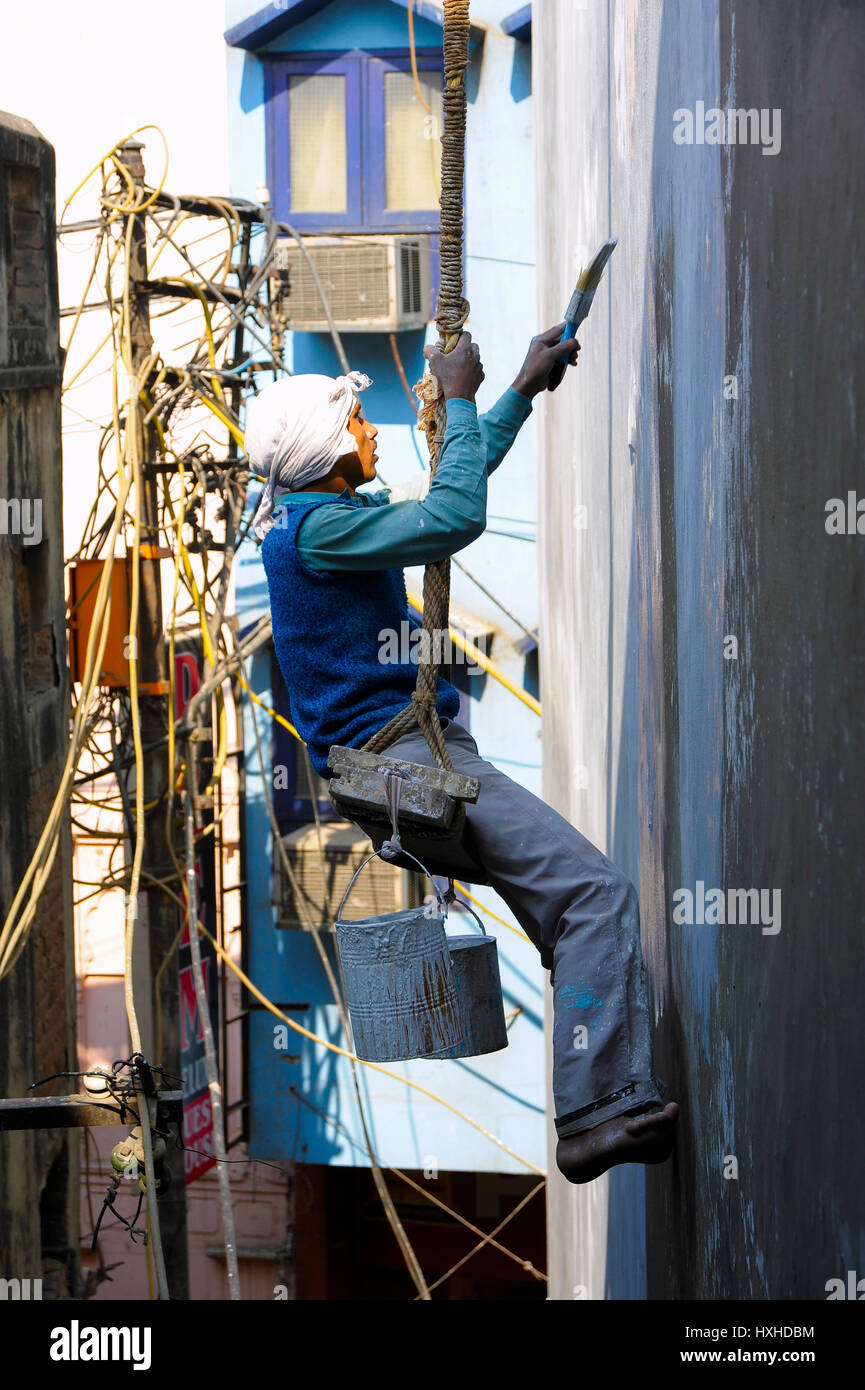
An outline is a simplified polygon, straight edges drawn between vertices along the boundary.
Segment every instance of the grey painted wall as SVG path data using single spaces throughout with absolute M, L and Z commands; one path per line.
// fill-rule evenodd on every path
M 683 1107 L 676 1157 L 660 1170 L 621 1169 L 584 1189 L 550 1180 L 551 1297 L 825 1298 L 827 1280 L 865 1269 L 860 1023 L 863 976 L 863 591 L 865 535 L 826 533 L 826 501 L 865 487 L 856 412 L 863 395 L 863 171 L 856 143 L 864 118 L 865 13 L 861 6 L 793 0 L 547 0 L 534 11 L 540 318 L 562 313 L 582 254 L 610 233 L 621 238 L 607 280 L 583 329 L 580 367 L 542 409 L 541 542 L 545 795 L 637 881 L 658 1027 L 656 1066 Z M 710 888 L 780 891 L 780 927 L 676 923 L 673 894 L 700 881 Z M 765 107 L 763 143 L 677 144 L 675 111 Z

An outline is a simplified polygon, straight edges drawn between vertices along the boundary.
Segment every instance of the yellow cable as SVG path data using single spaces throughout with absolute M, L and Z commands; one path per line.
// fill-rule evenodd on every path
M 190 289 L 196 296 L 200 302 L 205 323 L 205 333 L 208 346 L 208 355 L 213 374 L 211 380 L 214 394 L 219 402 L 224 406 L 225 404 L 218 378 L 215 374 L 216 368 L 216 361 L 210 310 L 203 292 L 194 282 L 185 277 L 177 276 L 167 277 L 166 282 L 180 284 Z
M 116 208 L 116 214 L 120 215 L 134 210 L 140 212 L 151 206 L 164 187 L 168 170 L 168 147 L 166 138 L 161 128 L 151 123 L 147 123 L 138 127 L 113 145 L 109 151 L 93 166 L 65 201 L 57 230 L 62 229 L 66 211 L 77 195 L 93 175 L 102 169 L 107 160 L 112 159 L 115 151 L 135 136 L 148 130 L 155 130 L 162 140 L 165 159 L 165 163 L 162 176 L 156 188 L 147 200 L 137 206 L 133 201 L 131 206 Z
M 238 424 L 220 410 L 217 404 L 213 402 L 210 398 L 202 393 L 199 397 L 200 402 L 206 406 L 221 422 L 229 431 L 240 447 L 244 447 L 244 435 Z
M 531 939 L 522 931 L 497 915 L 472 895 L 464 884 L 454 879 L 454 885 L 466 898 L 494 920 L 524 940 L 532 944 Z
M 237 678 L 252 700 L 268 713 L 274 720 L 286 729 L 305 746 L 307 745 L 297 730 L 293 725 L 265 703 L 251 688 L 243 676 L 238 671 Z
M 84 737 L 86 716 L 92 702 L 108 637 L 111 606 L 110 599 L 114 543 L 119 532 L 130 484 L 128 474 L 124 474 L 112 524 L 106 543 L 106 556 L 96 596 L 85 655 L 81 696 L 73 718 L 73 727 L 59 787 L 27 869 L 10 906 L 0 932 L 0 979 L 11 970 L 26 942 L 39 899 L 52 869 L 60 841 L 59 833 L 60 817 L 71 793 L 71 785 Z M 27 901 L 19 917 L 25 897 Z
M 458 648 L 468 655 L 490 675 L 536 714 L 542 716 L 542 705 L 531 695 L 513 682 L 476 646 L 464 637 L 450 625 L 449 630 L 450 638 Z M 408 590 L 409 601 L 414 608 L 423 614 L 423 599 L 412 590 Z
M 89 276 L 83 292 L 80 298 L 75 317 L 69 331 L 64 350 L 67 354 L 82 315 L 89 290 L 97 271 L 102 245 L 102 237 L 100 237 Z M 118 254 L 122 243 L 118 240 L 108 260 L 105 276 L 109 276 L 115 260 Z M 83 371 L 93 359 L 94 352 L 85 364 Z M 106 340 L 111 337 L 113 329 L 110 329 Z M 101 350 L 103 343 L 97 351 Z
M 103 339 L 88 357 L 82 366 L 68 382 L 64 382 L 62 389 L 64 394 L 69 390 L 112 338 L 113 328 L 109 328 Z M 68 361 L 68 350 L 74 330 L 75 324 L 73 324 L 73 328 L 69 335 L 65 347 Z

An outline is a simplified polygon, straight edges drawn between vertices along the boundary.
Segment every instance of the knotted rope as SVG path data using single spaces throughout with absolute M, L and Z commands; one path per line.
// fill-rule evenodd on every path
M 465 76 L 469 59 L 469 0 L 443 0 L 443 64 L 444 70 L 440 216 L 440 282 L 436 318 L 439 334 L 438 348 L 443 354 L 454 350 L 470 309 L 463 295 L 462 245 L 463 241 L 463 197 L 465 158 L 466 106 Z M 423 633 L 416 686 L 411 703 L 364 745 L 370 752 L 381 752 L 419 725 L 438 765 L 449 772 L 453 770 L 437 714 L 437 679 L 444 636 L 449 629 L 450 558 L 426 565 L 423 589 Z M 446 405 L 435 377 L 427 374 L 413 387 L 421 403 L 418 428 L 425 432 L 429 450 L 431 480 L 437 468 L 446 427 Z

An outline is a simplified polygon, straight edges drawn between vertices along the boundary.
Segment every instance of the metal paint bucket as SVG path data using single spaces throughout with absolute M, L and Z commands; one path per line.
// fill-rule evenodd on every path
M 362 1059 L 383 1062 L 429 1056 L 453 1049 L 462 1041 L 461 1015 L 445 927 L 447 906 L 439 893 L 435 911 L 428 906 L 355 921 L 341 920 L 342 911 L 357 875 L 375 855 L 371 855 L 360 865 L 343 898 L 336 921 L 336 939 L 356 1055 Z
M 509 1045 L 505 1020 L 496 939 L 487 935 L 480 919 L 468 908 L 481 930 L 482 936 L 449 936 L 447 942 L 457 991 L 463 1038 L 459 1044 L 436 1055 L 436 1059 L 459 1058 L 482 1055 L 501 1050 Z

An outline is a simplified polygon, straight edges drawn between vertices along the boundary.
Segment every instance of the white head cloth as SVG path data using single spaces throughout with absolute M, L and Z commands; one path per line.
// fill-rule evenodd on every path
M 295 491 L 326 475 L 341 456 L 357 450 L 357 442 L 347 428 L 359 392 L 371 385 L 371 379 L 358 371 L 335 378 L 313 373 L 284 378 L 270 385 L 248 403 L 244 442 L 252 470 L 267 478 L 253 522 L 253 531 L 262 540 L 273 525 L 271 517 L 276 496 L 285 491 Z

